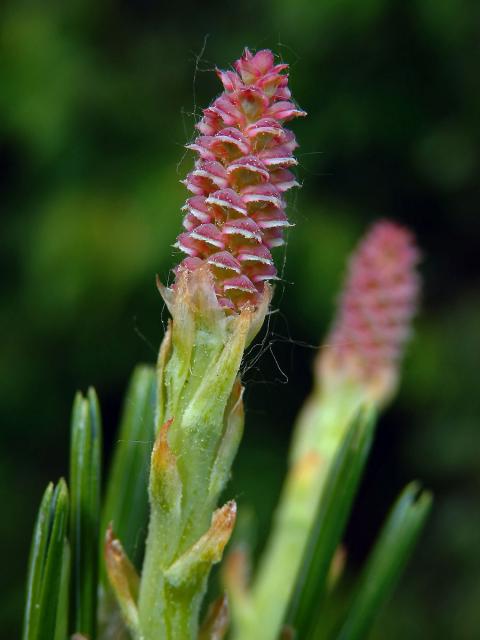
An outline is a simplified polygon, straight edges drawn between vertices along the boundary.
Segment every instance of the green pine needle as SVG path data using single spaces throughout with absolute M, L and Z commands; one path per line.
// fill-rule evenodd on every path
M 146 534 L 148 511 L 148 470 L 154 435 L 154 417 L 156 382 L 155 369 L 147 366 L 138 366 L 133 373 L 126 396 L 112 463 L 107 481 L 106 494 L 102 515 L 101 538 L 101 554 L 103 558 L 103 540 L 109 523 L 112 522 L 116 534 L 121 541 L 126 553 L 138 568 L 143 554 L 143 540 Z
M 70 464 L 70 487 L 71 495 L 70 536 L 72 548 L 72 619 L 71 628 L 72 632 L 79 632 L 93 639 L 96 631 L 96 614 L 98 567 L 98 548 L 100 501 L 101 449 L 101 420 L 97 397 L 93 389 L 89 389 L 87 399 L 78 394 L 75 399 L 72 418 Z
M 60 640 L 65 638 L 67 630 L 68 606 L 69 546 L 67 541 L 68 517 L 68 491 L 65 482 L 62 478 L 55 488 L 50 482 L 45 492 L 39 510 L 35 526 L 30 554 L 27 584 L 27 597 L 24 620 L 23 640 Z
M 337 640 L 358 640 L 367 637 L 378 611 L 391 594 L 411 553 L 432 505 L 432 497 L 429 492 L 421 490 L 418 483 L 412 482 L 402 491 L 385 522 L 357 585 L 349 612 Z

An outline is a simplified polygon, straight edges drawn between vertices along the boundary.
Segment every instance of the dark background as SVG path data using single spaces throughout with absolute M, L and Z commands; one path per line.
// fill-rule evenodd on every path
M 270 337 L 247 361 L 247 431 L 230 491 L 244 504 L 255 505 L 260 543 L 263 538 L 283 473 L 292 421 L 309 388 L 311 361 L 328 328 L 347 254 L 372 220 L 386 215 L 412 227 L 423 250 L 424 296 L 398 399 L 383 417 L 367 473 L 347 536 L 352 571 L 361 563 L 389 504 L 406 481 L 418 477 L 436 493 L 435 510 L 403 581 L 376 628 L 377 639 L 480 638 L 480 388 L 479 384 L 480 326 L 479 268 L 480 4 L 475 0 L 294 0 L 158 3 L 152 0 L 63 2 L 5 1 L 0 8 L 0 158 L 1 206 L 0 495 L 1 563 L 0 636 L 18 638 L 28 549 L 36 508 L 46 482 L 67 472 L 69 413 L 74 391 L 95 385 L 104 411 L 107 457 L 127 379 L 136 362 L 154 360 L 167 314 L 153 284 L 155 272 L 166 278 L 176 259 L 171 246 L 180 228 L 185 189 L 179 183 L 193 162 L 182 147 L 192 137 L 194 121 L 220 89 L 213 66 L 227 67 L 247 45 L 254 48 L 270 47 L 291 65 L 291 85 L 296 99 L 310 116 L 292 125 L 300 142 L 298 174 L 304 187 L 290 198 L 291 231 L 286 252 L 278 251 L 284 282 L 277 287 Z

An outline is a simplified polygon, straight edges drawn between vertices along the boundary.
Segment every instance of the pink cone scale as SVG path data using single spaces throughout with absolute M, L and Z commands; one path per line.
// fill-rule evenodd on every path
M 207 264 L 213 278 L 217 299 L 227 312 L 236 313 L 245 305 L 257 306 L 264 291 L 265 283 L 277 277 L 271 250 L 283 244 L 283 232 L 289 225 L 285 210 L 284 193 L 298 184 L 290 169 L 298 163 L 292 153 L 297 145 L 294 134 L 283 126 L 285 122 L 306 114 L 291 101 L 286 64 L 276 64 L 272 51 L 262 50 L 254 54 L 246 48 L 241 58 L 234 63 L 234 70 L 216 71 L 225 91 L 203 112 L 203 116 L 196 126 L 200 134 L 188 147 L 198 155 L 194 168 L 183 182 L 192 195 L 184 207 L 184 232 L 179 235 L 175 246 L 187 255 L 175 271 L 194 270 Z
M 412 234 L 406 229 L 390 221 L 382 220 L 375 224 L 360 244 L 350 261 L 345 287 L 340 302 L 339 314 L 330 336 L 327 340 L 330 363 L 340 368 L 354 364 L 363 378 L 372 380 L 397 370 L 404 345 L 409 336 L 411 320 L 416 308 L 419 286 L 419 280 L 416 268 L 419 256 Z

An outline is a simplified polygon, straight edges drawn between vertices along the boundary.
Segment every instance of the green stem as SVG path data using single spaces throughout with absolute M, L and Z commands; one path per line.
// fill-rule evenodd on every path
M 170 584 L 165 574 L 168 569 L 179 556 L 178 546 L 172 554 L 171 536 L 180 544 L 182 537 L 176 538 L 175 526 L 169 527 L 164 513 L 160 513 L 158 509 L 152 509 L 146 548 L 138 605 L 141 633 L 141 640 L 190 640 L 196 637 L 198 630 L 198 622 L 200 606 L 206 589 L 206 578 L 197 580 L 191 585 L 176 587 Z M 210 510 L 201 520 L 209 520 Z
M 163 573 L 164 569 L 163 565 L 164 561 L 165 544 L 162 534 L 162 527 L 157 517 L 152 513 L 150 520 L 138 603 L 139 619 L 141 623 L 141 640 L 152 640 L 160 638 L 166 640 L 170 638 L 167 622 L 165 618 L 165 606 L 164 593 L 165 589 Z
M 289 470 L 275 515 L 273 529 L 260 563 L 249 601 L 248 610 L 242 611 L 236 622 L 235 640 L 274 640 L 278 637 L 299 569 L 331 464 L 343 440 L 349 423 L 359 405 L 359 397 L 355 390 L 346 393 L 344 388 L 342 394 L 326 395 L 317 391 L 308 402 L 296 427 Z
M 218 303 L 211 275 L 207 268 L 182 273 L 173 292 L 159 286 L 173 317 L 160 349 L 157 373 L 156 439 L 151 461 L 149 494 L 150 502 L 150 521 L 138 603 L 139 623 L 143 640 L 191 640 L 197 636 L 199 611 L 212 564 L 219 561 L 235 522 L 235 505 L 228 503 L 214 513 L 219 496 L 228 479 L 231 463 L 236 452 L 242 432 L 241 386 L 237 378 L 245 346 L 259 328 L 266 312 L 270 295 L 267 289 L 264 302 L 256 311 L 246 309 L 236 316 L 228 317 Z
M 206 588 L 207 570 L 202 569 L 192 582 L 179 587 L 169 584 L 166 574 L 167 570 L 204 535 L 210 526 L 211 517 L 229 471 L 218 457 L 219 453 L 231 461 L 239 442 L 227 429 L 233 410 L 231 396 L 236 397 L 239 392 L 235 383 L 247 335 L 242 325 L 231 334 L 217 333 L 198 323 L 189 350 L 177 345 L 179 339 L 173 326 L 173 347 L 169 360 L 163 368 L 159 382 L 162 400 L 157 416 L 158 430 L 162 430 L 162 421 L 172 420 L 168 433 L 169 458 L 158 462 L 158 469 L 152 458 L 150 485 L 151 515 L 141 582 L 139 601 L 139 617 L 143 640 L 190 640 L 197 636 L 199 611 Z M 169 480 L 179 488 L 167 495 L 164 490 L 166 485 L 162 473 L 169 473 Z M 215 471 L 221 475 L 211 492 L 211 474 Z M 183 359 L 189 358 L 188 375 L 178 375 L 186 369 Z M 228 433 L 227 452 L 220 446 Z

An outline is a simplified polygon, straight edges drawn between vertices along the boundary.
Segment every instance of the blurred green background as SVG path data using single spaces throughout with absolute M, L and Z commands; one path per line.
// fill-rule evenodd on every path
M 220 88 L 212 68 L 229 66 L 247 44 L 253 48 L 271 47 L 290 64 L 293 94 L 310 117 L 293 125 L 300 143 L 298 173 L 304 187 L 290 199 L 290 214 L 295 224 L 285 252 L 278 251 L 284 279 L 277 289 L 269 336 L 246 358 L 247 432 L 230 490 L 242 505 L 252 504 L 258 513 L 258 539 L 261 546 L 282 476 L 292 421 L 309 388 L 311 360 L 329 325 L 347 254 L 371 221 L 386 215 L 413 227 L 423 251 L 424 296 L 398 399 L 384 417 L 347 536 L 352 571 L 363 560 L 388 505 L 406 481 L 417 476 L 436 492 L 436 505 L 423 539 L 395 596 L 381 616 L 376 639 L 480 638 L 480 391 L 478 375 L 480 347 L 479 183 L 480 101 L 480 4 L 475 0 L 283 0 L 159 4 L 151 0 L 3 1 L 0 10 L 0 102 L 1 264 L 0 439 L 1 562 L 0 637 L 18 638 L 28 549 L 36 508 L 46 482 L 67 472 L 69 409 L 75 389 L 95 385 L 102 401 L 108 457 L 127 379 L 136 362 L 154 360 L 167 315 L 154 284 L 155 272 L 166 280 L 176 259 L 171 246 L 179 229 L 185 190 L 179 183 L 193 162 L 182 147 L 192 137 L 194 121 Z

